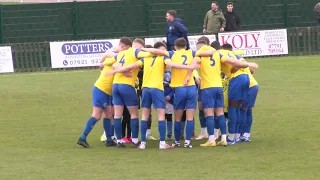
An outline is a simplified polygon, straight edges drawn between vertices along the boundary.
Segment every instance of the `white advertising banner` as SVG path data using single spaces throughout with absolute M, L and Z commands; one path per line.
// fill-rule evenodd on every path
M 82 67 L 95 66 L 99 66 L 101 58 L 106 51 L 114 47 L 117 47 L 120 39 L 111 39 L 107 40 L 102 40 L 80 41 L 56 42 L 50 42 L 50 48 L 52 68 L 63 68 Z
M 4 47 L 0 47 L 0 73 L 10 73 L 14 72 L 13 63 L 12 53 L 11 48 L 10 46 L 2 46 Z
M 212 42 L 216 40 L 216 36 L 214 35 L 198 35 L 194 36 L 188 36 L 189 43 L 190 45 L 190 49 L 195 50 L 196 50 L 196 45 L 197 41 L 200 37 L 205 36 L 208 38 L 209 38 L 210 42 Z M 166 37 L 157 37 L 153 38 L 145 38 L 145 44 L 148 45 L 152 45 L 152 46 L 157 42 L 162 41 L 166 41 Z
M 244 57 L 265 56 L 279 55 L 288 54 L 287 31 L 286 29 L 278 29 L 276 30 L 251 31 L 239 32 L 223 33 L 219 33 L 219 41 L 221 45 L 227 43 L 232 45 L 235 50 L 244 50 Z
M 162 41 L 160 42 L 166 41 L 166 37 L 157 37 L 153 38 L 145 38 L 145 45 L 152 45 L 152 46 L 157 42 Z

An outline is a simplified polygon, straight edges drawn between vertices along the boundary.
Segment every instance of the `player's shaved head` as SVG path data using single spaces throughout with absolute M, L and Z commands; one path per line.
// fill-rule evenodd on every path
M 158 48 L 163 47 L 166 49 L 167 49 L 167 47 L 165 43 L 163 42 L 157 42 L 154 44 L 154 48 L 160 49 Z
M 203 36 L 198 39 L 198 43 L 200 41 L 204 41 L 206 44 L 207 45 L 211 44 L 210 43 L 210 42 L 209 38 L 208 38 L 204 36 Z
M 124 45 L 130 46 L 131 47 L 132 46 L 132 42 L 130 38 L 126 37 L 124 37 L 120 39 L 120 43 L 122 43 Z
M 119 43 L 118 52 L 120 51 L 129 49 L 132 45 L 132 43 L 131 39 L 127 37 L 124 37 L 120 39 Z
M 145 45 L 145 48 L 153 48 L 153 46 L 151 45 Z
M 136 49 L 140 49 L 144 47 L 145 46 L 145 42 L 141 39 L 137 38 L 133 41 L 132 47 Z
M 221 49 L 221 45 L 220 45 L 219 41 L 214 41 L 211 43 L 211 47 L 217 50 Z
M 208 44 L 204 41 L 201 41 L 201 40 L 197 42 L 196 45 L 200 45 L 200 44 L 204 45 Z
M 177 49 L 185 49 L 187 45 L 187 41 L 183 38 L 179 38 L 175 40 L 174 44 Z
M 227 44 L 222 45 L 222 49 L 232 51 L 233 48 L 232 45 L 227 43 Z
M 198 50 L 203 46 L 208 44 L 205 42 L 205 41 L 201 40 L 197 42 L 196 45 L 197 50 Z
M 140 39 L 141 38 L 138 38 L 134 39 L 133 43 L 138 43 L 143 46 L 145 46 L 145 44 L 144 40 Z

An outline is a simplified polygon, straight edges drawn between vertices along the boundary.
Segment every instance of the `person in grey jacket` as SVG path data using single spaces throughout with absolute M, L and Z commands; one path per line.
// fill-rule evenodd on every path
M 212 9 L 207 12 L 205 18 L 204 17 L 203 33 L 206 34 L 216 34 L 220 32 L 223 32 L 225 27 L 226 27 L 226 22 L 225 18 L 223 14 L 220 10 L 216 1 L 214 1 L 211 6 Z

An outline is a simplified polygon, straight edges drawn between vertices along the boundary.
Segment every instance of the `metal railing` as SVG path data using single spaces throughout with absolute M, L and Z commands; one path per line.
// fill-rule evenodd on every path
M 14 66 L 15 72 L 26 72 L 39 71 L 58 70 L 62 69 L 52 69 L 51 64 L 50 49 L 49 42 L 40 42 L 38 43 L 26 43 L 6 44 L 6 46 L 11 46 L 12 50 Z M 304 27 L 300 28 L 288 28 L 287 31 L 288 45 L 289 55 L 311 55 L 320 54 L 320 27 Z M 80 68 L 70 68 L 73 69 L 82 69 Z M 87 67 L 90 68 L 96 68 L 94 67 Z

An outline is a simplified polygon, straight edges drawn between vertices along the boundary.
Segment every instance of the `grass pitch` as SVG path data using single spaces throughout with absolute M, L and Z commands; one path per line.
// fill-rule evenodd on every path
M 0 174 L 1 180 L 22 180 L 85 179 L 103 180 L 110 179 L 213 179 L 235 179 L 239 180 L 256 179 L 262 180 L 267 179 L 319 179 L 320 173 L 319 117 L 320 111 L 319 83 L 320 79 L 320 56 L 312 56 L 308 57 L 289 57 L 257 59 L 260 67 L 255 76 L 261 86 L 254 112 L 254 121 L 252 131 L 252 142 L 247 144 L 240 144 L 226 147 L 206 148 L 199 148 L 200 142 L 193 142 L 194 148 L 190 149 L 177 148 L 169 151 L 161 151 L 157 149 L 157 142 L 148 142 L 147 150 L 107 148 L 100 141 L 100 136 L 103 130 L 102 123 L 98 123 L 87 140 L 95 148 L 87 149 L 79 147 L 76 143 L 85 123 L 91 114 L 91 90 L 94 82 L 99 75 L 99 70 L 74 71 L 35 73 L 23 73 L 4 75 L 0 75 L 0 118 Z M 157 136 L 157 123 L 153 123 L 153 135 Z M 199 122 L 196 118 L 196 128 L 199 133 Z

